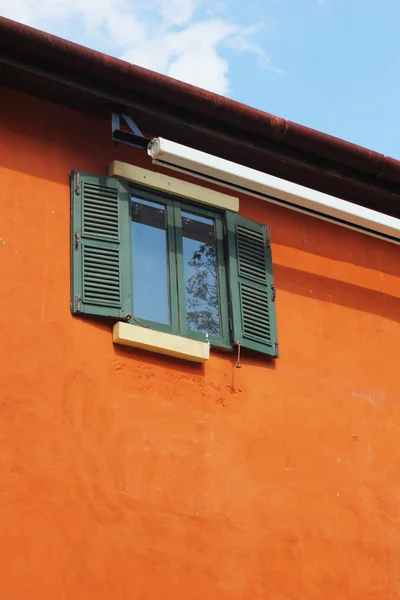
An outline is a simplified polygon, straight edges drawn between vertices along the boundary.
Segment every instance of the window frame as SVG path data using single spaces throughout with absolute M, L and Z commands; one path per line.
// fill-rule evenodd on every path
M 209 341 L 212 346 L 232 350 L 232 345 L 230 331 L 230 323 L 228 291 L 228 259 L 225 234 L 226 228 L 224 215 L 225 211 L 206 207 L 195 202 L 191 202 L 170 194 L 129 183 L 128 188 L 128 193 L 130 205 L 130 218 L 132 223 L 132 202 L 134 198 L 141 199 L 164 205 L 166 208 L 169 298 L 170 306 L 170 325 L 144 319 L 135 315 L 135 311 L 133 295 L 133 264 L 132 225 L 129 226 L 130 266 L 132 296 L 131 300 L 132 316 L 144 325 L 152 329 L 186 338 L 204 342 Z M 221 335 L 217 336 L 209 334 L 207 338 L 205 333 L 190 330 L 187 326 L 186 315 L 186 302 L 184 272 L 182 220 L 181 215 L 182 210 L 214 219 L 215 227 L 216 257 L 218 280 L 218 289 Z

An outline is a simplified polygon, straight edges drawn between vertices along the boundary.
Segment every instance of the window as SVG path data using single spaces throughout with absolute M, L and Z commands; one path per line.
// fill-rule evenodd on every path
M 132 225 L 131 234 L 132 262 L 132 298 L 133 314 L 138 321 L 152 328 L 203 341 L 209 340 L 214 345 L 229 346 L 227 288 L 223 239 L 223 214 L 193 205 L 189 205 L 177 199 L 129 186 Z
M 72 182 L 72 312 L 81 315 L 98 315 L 146 326 L 152 329 L 210 343 L 223 348 L 232 348 L 236 343 L 277 357 L 277 340 L 271 255 L 268 230 L 264 225 L 251 221 L 227 210 L 216 210 L 166 194 L 130 185 L 127 181 L 74 172 Z

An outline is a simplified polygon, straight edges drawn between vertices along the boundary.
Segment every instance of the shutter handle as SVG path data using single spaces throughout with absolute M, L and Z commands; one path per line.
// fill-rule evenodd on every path
M 236 343 L 238 350 L 238 356 L 237 361 L 236 368 L 241 368 L 241 345 L 240 341 L 236 342 Z

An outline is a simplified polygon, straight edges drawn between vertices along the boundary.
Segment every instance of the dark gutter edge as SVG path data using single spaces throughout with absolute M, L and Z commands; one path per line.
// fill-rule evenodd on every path
M 362 173 L 393 183 L 400 183 L 400 161 L 357 145 L 286 120 L 223 97 L 98 52 L 0 16 L 0 38 L 2 45 L 12 50 L 22 51 L 29 55 L 45 59 L 56 65 L 72 68 L 78 72 L 94 76 L 103 82 L 120 86 L 130 91 L 141 93 L 176 106 L 188 108 L 206 117 L 211 117 L 249 132 L 255 133 L 281 146 L 304 151 L 317 157 L 332 161 L 348 169 L 352 168 Z
M 170 105 L 129 92 L 117 90 L 89 76 L 78 75 L 75 71 L 47 66 L 44 60 L 33 60 L 23 55 L 3 53 L 0 45 L 0 70 L 3 82 L 13 88 L 97 115 L 109 119 L 111 107 L 135 115 L 144 131 L 151 132 L 156 120 L 158 135 L 216 155 L 303 185 L 396 217 L 400 217 L 400 198 L 397 194 L 397 187 L 375 179 L 363 176 L 350 169 L 338 172 L 332 163 L 315 158 L 312 162 L 305 152 L 297 153 L 288 149 L 283 153 L 275 144 L 257 136 L 194 115 L 187 109 L 178 110 Z

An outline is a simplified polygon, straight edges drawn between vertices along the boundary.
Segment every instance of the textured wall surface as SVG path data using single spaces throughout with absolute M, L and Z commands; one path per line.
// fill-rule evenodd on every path
M 109 123 L 17 92 L 0 91 L 0 564 L 1 598 L 12 600 L 178 600 L 383 600 L 400 598 L 400 251 L 399 247 L 253 199 L 241 198 L 241 214 L 271 225 L 281 358 L 274 362 L 243 352 L 242 369 L 235 369 L 235 355 L 214 352 L 205 367 L 112 345 L 111 327 L 103 323 L 72 318 L 69 307 L 70 214 L 69 177 L 72 168 L 106 174 L 108 162 L 116 158 L 151 168 L 145 153 L 111 144 Z

